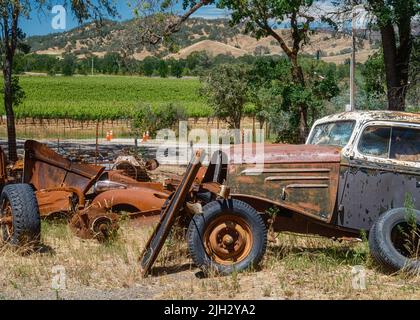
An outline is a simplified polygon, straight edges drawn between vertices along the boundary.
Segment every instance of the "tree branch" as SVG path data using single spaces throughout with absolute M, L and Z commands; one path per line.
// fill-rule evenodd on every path
M 143 34 L 143 40 L 149 34 L 149 44 L 155 45 L 162 41 L 167 37 L 175 33 L 179 32 L 182 25 L 185 21 L 189 19 L 191 15 L 193 15 L 196 11 L 212 2 L 212 0 L 201 0 L 193 6 L 185 13 L 181 16 L 174 22 L 167 25 L 163 30 L 162 34 L 158 34 L 155 32 L 153 32 L 151 28 L 147 28 Z

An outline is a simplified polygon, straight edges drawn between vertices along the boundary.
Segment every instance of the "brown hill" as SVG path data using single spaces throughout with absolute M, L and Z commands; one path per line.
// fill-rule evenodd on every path
M 177 53 L 166 56 L 168 58 L 183 59 L 187 57 L 194 52 L 205 52 L 211 56 L 216 56 L 221 54 L 224 55 L 231 55 L 237 57 L 243 56 L 249 53 L 248 51 L 220 42 L 216 41 L 208 40 L 204 40 L 182 49 Z
M 164 46 L 156 47 L 144 45 L 133 45 L 135 51 L 131 55 L 134 59 L 141 60 L 148 56 L 155 55 L 162 58 L 169 58 L 182 59 L 194 52 L 204 51 L 213 57 L 222 54 L 237 57 L 245 55 L 282 55 L 283 51 L 275 40 L 270 37 L 258 40 L 250 35 L 244 35 L 239 27 L 230 27 L 226 19 L 207 20 L 203 19 L 192 19 L 182 27 L 181 31 L 174 36 L 174 41 L 180 48 L 177 53 L 172 53 Z M 66 52 L 72 52 L 81 58 L 92 54 L 102 57 L 108 52 L 119 52 L 125 43 L 129 43 L 134 41 L 132 22 L 128 21 L 123 23 L 109 22 L 105 30 L 101 30 L 100 34 L 90 26 L 80 27 L 65 33 L 29 38 L 28 41 L 35 53 L 56 55 L 60 56 Z M 351 39 L 349 35 L 323 30 L 317 30 L 310 38 L 310 42 L 303 47 L 303 52 L 312 55 L 320 54 L 321 58 L 326 61 L 336 63 L 343 63 L 350 57 L 351 47 Z M 358 62 L 365 62 L 378 46 L 378 41 L 374 42 L 364 39 L 359 39 Z M 291 40 L 289 29 L 281 29 L 276 32 L 281 34 L 290 46 Z

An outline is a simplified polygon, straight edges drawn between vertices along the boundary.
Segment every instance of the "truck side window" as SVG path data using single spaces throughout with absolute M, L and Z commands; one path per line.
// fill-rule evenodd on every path
M 402 127 L 398 128 L 393 128 L 392 133 L 391 150 L 390 154 L 390 158 L 402 161 L 420 162 L 420 129 L 403 128 Z
M 379 157 L 384 158 L 388 158 L 389 154 L 391 133 L 391 128 L 389 127 L 372 126 L 365 129 L 362 135 L 358 146 L 359 152 L 365 155 Z

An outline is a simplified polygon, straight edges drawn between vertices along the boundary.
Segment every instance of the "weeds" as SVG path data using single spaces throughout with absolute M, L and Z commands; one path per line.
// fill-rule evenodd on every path
M 5 245 L 0 245 L 0 290 L 2 296 L 18 298 L 41 298 L 49 291 L 49 299 L 67 299 L 70 292 L 75 292 L 78 298 L 88 298 L 92 289 L 108 292 L 119 289 L 132 290 L 139 286 L 145 290 L 133 293 L 136 298 L 191 299 L 245 299 L 252 298 L 256 299 L 334 298 L 346 299 L 351 298 L 420 298 L 420 277 L 408 278 L 402 274 L 387 276 L 369 268 L 366 239 L 358 244 L 339 243 L 323 238 L 312 238 L 287 234 L 276 235 L 276 244 L 269 245 L 265 258 L 258 273 L 252 270 L 223 277 L 216 274 L 209 274 L 207 278 L 200 279 L 195 275 L 198 270 L 191 265 L 182 229 L 178 229 L 170 235 L 155 265 L 156 274 L 146 279 L 142 279 L 139 268 L 138 258 L 153 227 L 134 228 L 129 222 L 122 224 L 116 239 L 110 243 L 100 244 L 93 240 L 85 241 L 73 236 L 65 222 L 43 222 L 43 245 L 51 248 L 47 254 L 38 252 L 28 255 L 23 255 Z M 368 288 L 364 291 L 357 291 L 352 288 L 352 269 L 353 265 L 362 265 L 366 267 Z M 61 266 L 65 268 L 67 289 L 56 292 L 51 288 L 53 266 Z

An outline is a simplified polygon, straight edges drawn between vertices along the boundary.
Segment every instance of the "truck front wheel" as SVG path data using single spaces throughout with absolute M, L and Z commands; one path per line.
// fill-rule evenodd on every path
M 235 272 L 239 272 L 257 267 L 261 261 L 265 252 L 267 244 L 267 230 L 263 220 L 256 210 L 242 201 L 232 200 L 220 200 L 212 202 L 203 207 L 203 212 L 193 217 L 188 230 L 188 245 L 190 254 L 195 264 L 207 273 L 213 271 L 217 273 L 226 275 Z

